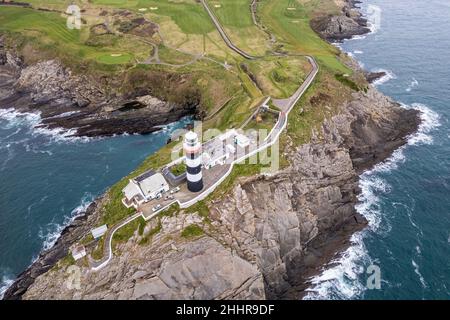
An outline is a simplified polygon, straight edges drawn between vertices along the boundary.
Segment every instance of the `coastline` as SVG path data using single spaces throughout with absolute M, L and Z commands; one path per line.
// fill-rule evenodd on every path
M 74 220 L 72 224 L 66 227 L 58 240 L 50 250 L 43 252 L 35 262 L 25 271 L 16 280 L 6 293 L 5 298 L 10 299 L 21 298 L 21 296 L 35 280 L 37 276 L 47 271 L 60 259 L 66 255 L 70 244 L 75 242 L 80 235 L 89 230 L 89 226 L 95 224 L 95 218 L 93 214 L 103 198 L 102 196 L 90 205 L 85 214 Z M 340 234 L 336 234 L 335 242 L 331 242 L 329 247 L 325 248 L 321 247 L 322 243 L 319 241 L 318 246 L 322 251 L 321 257 L 315 265 L 303 266 L 307 268 L 303 278 L 303 282 L 298 284 L 294 291 L 291 290 L 287 296 L 299 298 L 298 291 L 302 292 L 307 284 L 305 277 L 317 273 L 319 266 L 328 261 L 333 257 L 336 256 L 336 252 L 342 252 L 350 243 L 350 237 L 356 232 L 362 229 L 366 224 L 362 221 L 357 222 L 354 226 L 350 226 Z M 362 162 L 357 171 L 360 175 L 365 169 L 383 161 L 389 157 L 397 148 L 406 143 L 404 140 L 402 144 L 396 142 L 395 147 L 389 148 L 380 153 L 377 157 L 368 162 Z M 413 131 L 418 128 L 412 128 Z

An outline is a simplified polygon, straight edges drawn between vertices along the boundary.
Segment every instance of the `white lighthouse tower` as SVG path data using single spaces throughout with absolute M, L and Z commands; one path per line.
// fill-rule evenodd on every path
M 187 172 L 187 182 L 188 190 L 192 192 L 198 192 L 203 189 L 202 170 L 202 157 L 201 155 L 202 147 L 195 132 L 190 131 L 185 135 L 184 146 L 184 150 L 186 162 Z

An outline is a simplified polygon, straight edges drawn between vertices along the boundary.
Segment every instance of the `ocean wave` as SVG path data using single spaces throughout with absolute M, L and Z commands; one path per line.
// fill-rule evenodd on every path
M 414 271 L 418 277 L 420 282 L 421 282 L 423 288 L 427 288 L 428 286 L 425 280 L 420 272 L 418 264 L 413 260 L 411 260 L 412 265 L 414 269 Z
M 80 204 L 72 210 L 70 215 L 65 218 L 63 223 L 60 224 L 56 223 L 50 223 L 45 227 L 45 231 L 42 227 L 39 231 L 38 237 L 43 240 L 42 250 L 44 251 L 48 250 L 53 247 L 61 235 L 61 232 L 69 225 L 78 217 L 82 215 L 93 201 L 94 198 L 92 194 L 86 193 L 83 197 Z
M 371 258 L 364 244 L 364 239 L 371 234 L 375 233 L 379 234 L 390 230 L 389 224 L 386 217 L 380 210 L 380 199 L 378 195 L 390 192 L 390 186 L 377 174 L 397 169 L 399 165 L 405 161 L 404 149 L 408 146 L 415 146 L 419 144 L 429 144 L 433 142 L 431 131 L 440 126 L 439 115 L 423 104 L 412 104 L 411 106 L 403 105 L 403 107 L 415 109 L 420 111 L 421 123 L 417 131 L 408 138 L 407 145 L 395 150 L 391 157 L 376 165 L 372 169 L 365 172 L 360 176 L 359 184 L 361 191 L 358 197 L 358 203 L 354 208 L 368 220 L 368 228 L 351 236 L 351 246 L 337 259 L 332 262 L 330 268 L 326 268 L 320 275 L 310 279 L 311 287 L 306 290 L 308 292 L 304 299 L 349 299 L 360 297 L 366 289 L 359 276 L 364 273 L 364 267 L 371 263 Z M 412 262 L 423 286 L 427 286 L 416 263 Z
M 33 137 L 42 136 L 49 138 L 50 142 L 88 142 L 95 138 L 81 137 L 74 136 L 78 131 L 75 129 L 54 128 L 50 129 L 42 125 L 42 119 L 39 112 L 34 113 L 30 112 L 19 112 L 12 108 L 0 110 L 0 119 L 6 120 L 6 123 L 0 127 L 4 129 L 9 129 L 20 126 L 25 126 L 29 128 L 30 132 Z
M 414 78 L 413 78 L 408 86 L 405 90 L 405 91 L 410 92 L 411 90 L 419 85 L 419 82 Z
M 435 112 L 431 109 L 425 105 L 418 103 L 413 103 L 411 106 L 403 104 L 403 107 L 407 109 L 414 109 L 420 111 L 421 122 L 418 129 L 416 133 L 412 134 L 408 139 L 408 145 L 428 144 L 428 145 L 433 143 L 433 138 L 430 133 L 436 128 L 441 126 L 439 114 Z
M 376 86 L 382 85 L 392 79 L 396 79 L 397 77 L 391 70 L 381 69 L 376 69 L 371 72 L 384 72 L 385 74 L 384 76 L 377 80 L 372 83 Z
M 360 50 L 354 50 L 353 53 L 353 54 L 357 55 L 355 54 L 363 54 L 364 52 Z
M 377 32 L 381 29 L 381 23 L 382 9 L 378 6 L 371 4 L 370 3 L 367 7 L 365 14 L 364 14 L 368 22 L 368 26 L 370 30 L 370 34 L 373 34 Z
M 361 262 L 368 265 L 373 263 L 367 253 L 363 240 L 365 231 L 352 235 L 351 240 L 352 246 L 347 249 L 341 256 L 330 263 L 331 268 L 327 268 L 318 276 L 311 279 L 311 287 L 306 290 L 307 294 L 305 295 L 304 300 L 309 300 L 324 299 L 328 300 L 333 299 L 351 299 L 359 296 L 364 292 L 365 286 L 358 279 L 361 274 L 364 273 L 364 267 L 360 266 Z
M 1 276 L 0 285 L 0 300 L 3 298 L 4 294 L 7 290 L 14 282 L 12 275 L 3 275 Z

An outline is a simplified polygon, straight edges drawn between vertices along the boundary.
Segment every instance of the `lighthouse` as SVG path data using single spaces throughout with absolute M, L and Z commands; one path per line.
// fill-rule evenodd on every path
M 202 157 L 201 155 L 202 147 L 195 132 L 190 131 L 185 135 L 184 146 L 184 150 L 186 162 L 187 172 L 187 182 L 188 190 L 192 192 L 198 192 L 203 189 L 202 170 Z

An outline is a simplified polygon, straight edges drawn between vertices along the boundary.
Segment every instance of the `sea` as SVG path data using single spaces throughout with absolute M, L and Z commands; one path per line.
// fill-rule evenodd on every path
M 177 122 L 163 126 L 157 132 L 146 135 L 131 135 L 127 134 L 104 138 L 83 138 L 73 137 L 74 130 L 64 131 L 60 129 L 51 130 L 40 128 L 41 118 L 38 113 L 18 113 L 12 109 L 0 109 L 0 297 L 17 276 L 27 268 L 38 256 L 41 251 L 52 247 L 60 235 L 62 230 L 84 211 L 94 199 L 104 193 L 108 188 L 135 169 L 144 159 L 164 146 L 174 130 L 182 128 L 193 120 L 189 116 Z
M 367 71 L 384 71 L 388 74 L 374 84 L 378 89 L 403 104 L 404 108 L 413 108 L 421 111 L 422 123 L 418 132 L 409 137 L 407 145 L 395 151 L 389 159 L 363 174 L 360 181 L 361 191 L 357 210 L 369 220 L 368 228 L 352 236 L 350 247 L 314 278 L 305 299 L 448 299 L 450 295 L 450 92 L 450 0 L 397 0 L 393 1 L 363 0 L 361 6 L 370 23 L 371 33 L 336 45 L 356 58 Z M 41 122 L 38 114 L 19 114 L 10 109 L 0 111 L 0 285 L 3 290 L 36 259 L 40 251 L 51 247 L 64 227 L 109 187 L 138 166 L 140 162 L 165 144 L 171 131 L 183 126 L 187 120 L 168 125 L 157 133 L 145 136 L 127 135 L 98 139 L 72 138 L 69 132 L 43 130 L 36 127 Z
M 336 45 L 352 56 L 368 71 L 385 71 L 387 75 L 374 83 L 378 90 L 398 101 L 405 107 L 420 110 L 422 121 L 418 132 L 409 137 L 407 145 L 395 151 L 390 158 L 362 174 L 360 181 L 361 192 L 357 209 L 369 222 L 369 226 L 363 231 L 353 235 L 349 249 L 322 270 L 321 274 L 311 279 L 312 284 L 305 299 L 450 299 L 450 72 L 450 0 L 397 0 L 393 1 L 373 0 L 363 0 L 360 6 L 370 24 L 371 32 Z

